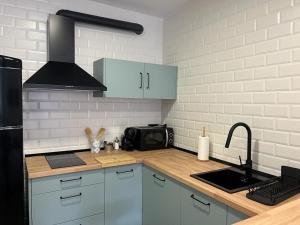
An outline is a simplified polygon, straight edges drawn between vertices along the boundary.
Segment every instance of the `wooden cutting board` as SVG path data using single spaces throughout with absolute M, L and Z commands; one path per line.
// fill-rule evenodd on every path
M 94 158 L 101 164 L 103 168 L 107 167 L 118 166 L 122 165 L 133 164 L 137 162 L 135 158 L 129 155 L 125 154 L 113 154 L 109 155 L 105 155 Z

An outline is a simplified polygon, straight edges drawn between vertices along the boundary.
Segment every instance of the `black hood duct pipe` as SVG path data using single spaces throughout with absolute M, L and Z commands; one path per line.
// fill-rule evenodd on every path
M 60 9 L 62 10 L 57 11 L 56 15 L 58 15 L 66 17 L 73 19 L 77 22 L 79 22 L 97 25 L 102 26 L 119 29 L 133 32 L 139 35 L 143 33 L 144 29 L 142 25 L 135 23 L 118 20 L 114 19 L 97 16 L 81 13 L 68 10 Z
M 104 91 L 108 90 L 105 86 L 92 76 L 85 71 L 75 63 L 75 22 L 81 22 L 126 30 L 140 35 L 143 31 L 143 26 L 133 23 L 100 17 L 64 10 L 59 10 L 56 15 L 49 15 L 48 20 L 48 62 L 23 84 L 23 88 L 38 89 L 72 89 L 81 90 Z

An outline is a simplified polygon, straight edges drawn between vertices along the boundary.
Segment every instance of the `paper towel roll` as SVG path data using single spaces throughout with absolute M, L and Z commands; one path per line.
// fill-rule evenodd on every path
M 198 147 L 198 159 L 202 161 L 208 161 L 209 159 L 209 138 L 208 136 L 204 137 L 203 136 L 199 136 Z

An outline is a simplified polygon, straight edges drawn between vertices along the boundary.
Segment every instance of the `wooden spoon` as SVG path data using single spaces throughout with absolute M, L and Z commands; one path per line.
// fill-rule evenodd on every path
M 102 137 L 104 136 L 105 132 L 105 128 L 100 128 L 97 134 L 95 139 L 98 140 Z
M 91 143 L 92 139 L 93 141 L 93 133 L 91 129 L 92 128 L 87 127 L 86 129 L 85 127 L 85 131 L 86 135 Z

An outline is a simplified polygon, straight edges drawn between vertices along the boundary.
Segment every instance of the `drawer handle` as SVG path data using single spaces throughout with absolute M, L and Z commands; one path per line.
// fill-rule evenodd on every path
M 196 198 L 195 199 L 195 195 L 193 193 L 190 197 L 196 201 L 200 203 L 209 207 L 210 207 L 210 203 L 205 203 L 200 200 Z
M 122 174 L 127 173 L 131 173 L 135 170 L 131 169 L 130 170 L 124 171 L 116 171 L 116 174 Z
M 153 177 L 158 180 L 164 182 L 166 181 L 166 179 L 162 179 L 156 176 L 156 174 L 153 174 Z
M 82 196 L 82 193 L 78 193 L 80 194 L 64 197 L 60 196 L 61 201 L 62 200 L 64 200 L 68 199 Z
M 145 88 L 150 89 L 150 75 L 151 74 L 147 73 L 147 87 Z
M 140 72 L 140 84 L 139 88 L 142 89 L 143 87 L 143 74 L 144 73 Z
M 62 183 L 74 181 L 82 180 L 82 177 L 80 177 L 78 178 L 73 179 L 63 180 L 61 178 L 60 182 Z

